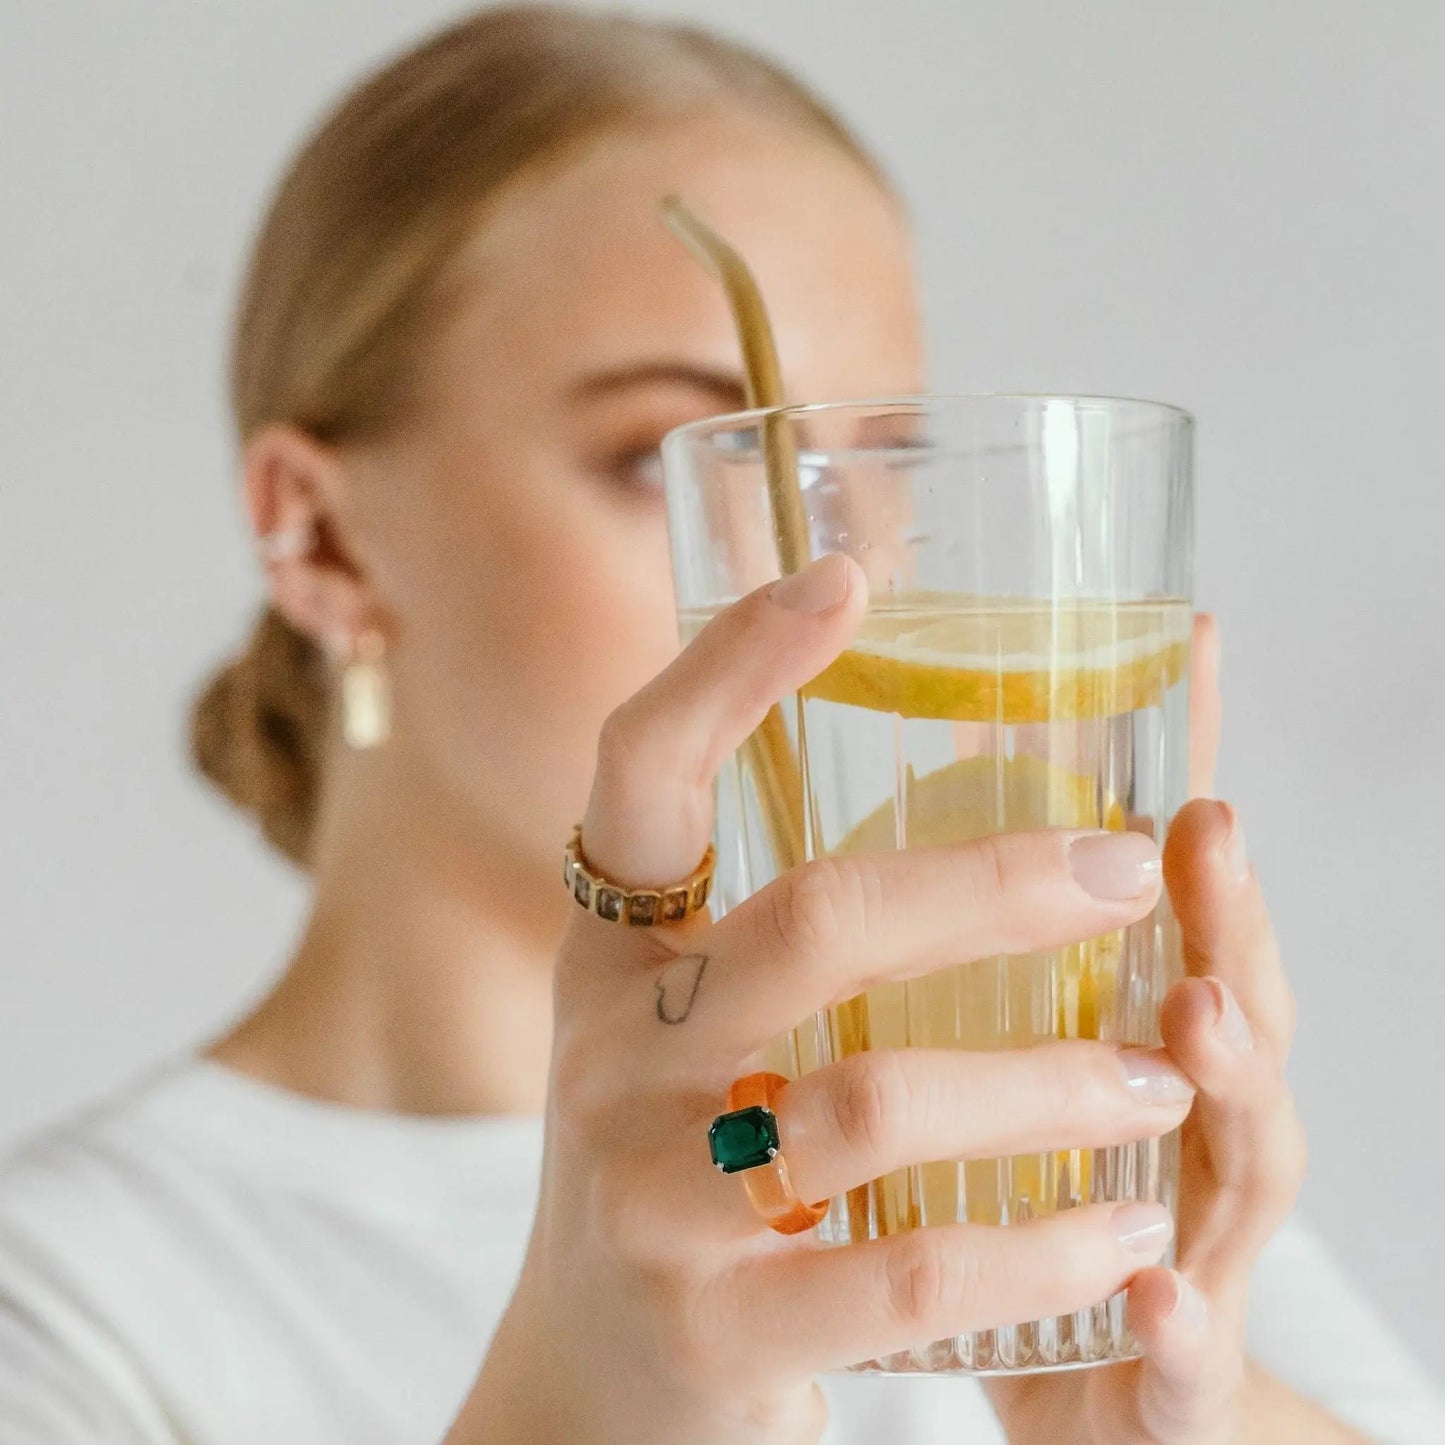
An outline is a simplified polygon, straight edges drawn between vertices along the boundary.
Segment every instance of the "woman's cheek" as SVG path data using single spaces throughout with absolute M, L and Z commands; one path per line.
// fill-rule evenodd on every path
M 617 535 L 616 529 L 600 529 L 589 537 L 573 531 L 554 536 L 552 545 L 538 550 L 531 565 L 516 567 L 517 586 L 507 601 L 496 674 L 505 693 L 492 706 L 510 714 L 492 737 L 511 739 L 499 785 L 507 790 L 518 826 L 553 833 L 580 813 L 591 785 L 599 733 L 608 714 L 662 670 L 676 653 L 676 629 L 665 545 L 646 548 L 636 536 Z M 491 757 L 486 770 L 497 776 L 499 759 Z M 516 666 L 509 669 L 507 652 L 512 652 Z
M 665 667 L 677 647 L 665 519 L 660 502 L 611 495 L 580 477 L 520 468 L 486 478 L 490 504 L 483 515 L 474 507 L 474 492 L 457 490 L 449 525 L 440 506 L 417 602 L 427 639 L 423 704 L 434 714 L 427 728 L 449 771 L 485 781 L 495 804 L 539 814 L 580 807 L 590 782 L 598 733 L 608 713 Z
M 607 713 L 654 677 L 676 654 L 677 634 L 666 532 L 659 518 L 642 525 L 628 517 L 630 524 L 599 527 L 588 537 L 574 537 L 538 560 L 536 575 L 549 578 L 552 670 L 564 689 L 562 696 L 579 692 L 594 700 L 593 733 Z

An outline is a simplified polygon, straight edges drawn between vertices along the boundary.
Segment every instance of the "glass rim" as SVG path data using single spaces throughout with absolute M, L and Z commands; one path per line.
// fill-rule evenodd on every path
M 996 392 L 951 392 L 886 394 L 855 399 L 756 407 L 700 418 L 670 429 L 663 438 L 663 445 L 693 443 L 718 432 L 735 431 L 768 419 L 864 411 L 903 406 L 924 408 L 931 403 L 986 402 L 992 401 L 1093 403 L 1103 408 L 1142 408 L 1190 428 L 1197 422 L 1193 413 L 1176 404 L 1134 396 L 1085 393 L 1000 391 Z

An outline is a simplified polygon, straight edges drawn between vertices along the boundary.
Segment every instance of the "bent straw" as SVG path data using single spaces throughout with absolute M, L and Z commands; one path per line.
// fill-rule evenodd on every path
M 734 248 L 687 208 L 679 197 L 671 194 L 660 203 L 665 222 L 719 278 L 729 302 L 742 352 L 748 406 L 771 409 L 785 404 L 775 338 L 756 280 Z M 790 430 L 783 418 L 765 417 L 762 426 L 765 471 L 782 573 L 798 571 L 810 561 L 808 525 L 797 480 L 797 463 Z
M 779 407 L 784 401 L 775 338 L 757 282 L 734 248 L 689 210 L 679 196 L 669 194 L 659 205 L 666 224 L 720 280 L 729 303 L 742 352 L 747 399 L 751 407 Z M 803 783 L 780 709 L 774 704 L 742 750 L 758 791 L 779 870 L 791 868 L 804 859 Z M 785 418 L 767 414 L 762 419 L 763 461 L 781 570 L 785 576 L 806 565 L 810 557 L 807 521 L 797 480 L 796 454 Z
M 774 333 L 756 280 L 736 250 L 688 209 L 679 197 L 671 194 L 660 203 L 665 222 L 718 277 L 728 299 L 740 343 L 749 406 L 771 408 L 785 405 Z M 789 741 L 781 710 L 774 704 L 741 750 L 759 793 L 762 810 L 778 866 L 785 871 L 804 860 L 804 783 Z M 796 452 L 786 418 L 770 412 L 761 417 L 764 465 L 781 570 L 786 575 L 806 565 L 810 559 L 808 524 L 799 486 Z M 840 1051 L 844 1056 L 869 1049 L 870 1029 L 866 995 L 839 1003 L 833 1011 Z M 869 1187 L 865 1185 L 848 1192 L 850 1231 L 855 1241 L 867 1237 Z M 806 742 L 799 699 L 799 755 L 806 770 Z

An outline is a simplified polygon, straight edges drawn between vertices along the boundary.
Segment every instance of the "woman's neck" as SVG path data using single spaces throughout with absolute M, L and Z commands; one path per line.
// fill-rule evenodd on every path
M 551 1038 L 551 959 L 565 917 L 566 897 L 537 859 L 519 860 L 515 848 L 447 834 L 437 822 L 453 809 L 421 807 L 413 791 L 403 817 L 330 816 L 320 831 L 314 909 L 300 944 L 280 982 L 252 1013 L 206 1052 L 228 1066 L 296 1092 L 357 1107 L 431 1115 L 539 1112 L 544 1102 Z

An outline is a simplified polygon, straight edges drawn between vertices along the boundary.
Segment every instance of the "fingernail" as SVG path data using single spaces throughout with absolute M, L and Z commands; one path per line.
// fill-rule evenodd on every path
M 1222 859 L 1232 878 L 1238 882 L 1246 882 L 1251 874 L 1244 831 L 1236 812 L 1228 803 L 1218 803 L 1218 807 L 1228 830 L 1221 848 Z
M 1173 1235 L 1173 1222 L 1167 1210 L 1161 1205 L 1153 1203 L 1132 1202 L 1117 1206 L 1111 1217 L 1112 1226 L 1121 1245 L 1128 1253 L 1142 1258 L 1159 1259 Z
M 1214 1027 L 1217 1035 L 1227 1046 L 1240 1052 L 1247 1052 L 1253 1049 L 1254 1039 L 1250 1026 L 1233 992 L 1221 980 L 1213 977 L 1206 979 L 1213 995 L 1215 1007 L 1215 1018 Z
M 830 554 L 775 583 L 769 594 L 772 601 L 785 609 L 801 613 L 817 615 L 832 609 L 847 600 L 852 584 L 852 568 L 841 554 Z
M 1208 1303 L 1202 1292 L 1179 1273 L 1173 1270 L 1176 1286 L 1176 1301 L 1168 1316 L 1170 1321 L 1194 1333 L 1202 1333 L 1207 1325 L 1209 1313 Z
M 1137 898 L 1153 888 L 1160 878 L 1162 867 L 1159 851 L 1153 841 L 1142 833 L 1126 831 L 1087 833 L 1076 837 L 1069 846 L 1069 862 L 1074 878 L 1085 891 L 1100 900 L 1119 901 Z
M 1142 1102 L 1153 1104 L 1174 1104 L 1191 1099 L 1196 1091 L 1192 1082 L 1171 1063 L 1161 1051 L 1140 1048 L 1121 1050 L 1118 1056 L 1127 1087 L 1132 1095 Z

